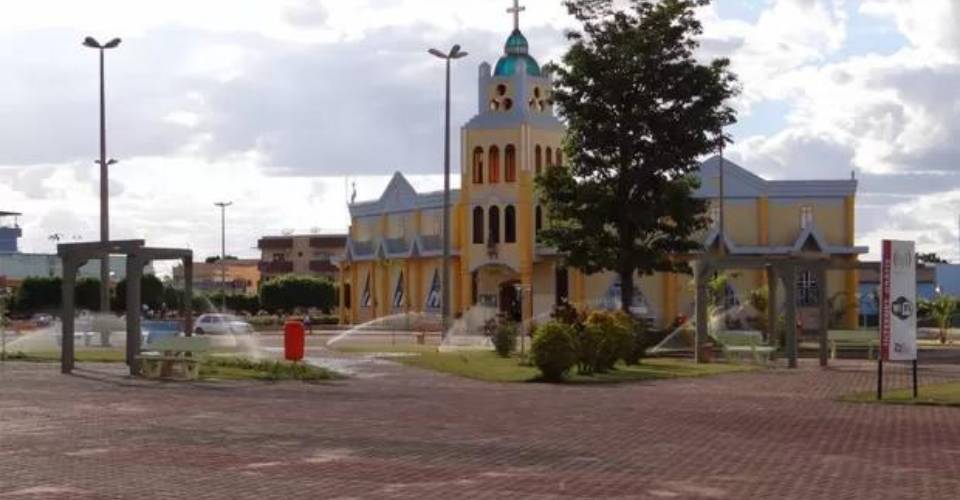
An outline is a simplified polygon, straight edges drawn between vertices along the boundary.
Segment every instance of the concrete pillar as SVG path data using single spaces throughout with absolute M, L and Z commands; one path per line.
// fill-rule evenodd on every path
M 819 267 L 816 272 L 817 274 L 817 280 L 820 285 L 819 310 L 820 325 L 819 334 L 819 359 L 821 368 L 828 366 L 828 337 L 830 313 L 829 304 L 827 298 L 829 294 L 827 276 L 827 272 L 825 267 Z
M 135 376 L 140 374 L 139 363 L 137 359 L 142 341 L 141 320 L 141 285 L 143 268 L 146 263 L 140 256 L 133 254 L 127 256 L 126 263 L 127 286 L 126 291 L 126 360 L 130 370 L 130 374 Z
M 184 321 L 185 334 L 188 338 L 193 335 L 193 305 L 192 300 L 193 258 L 191 254 L 190 256 L 183 259 L 184 275 L 185 280 L 184 291 L 183 317 Z
M 708 290 L 707 289 L 706 278 L 709 271 L 702 263 L 697 263 L 695 271 L 696 300 L 695 304 L 696 310 L 696 332 L 694 338 L 694 360 L 698 363 L 704 361 L 700 359 L 700 347 L 708 338 L 709 316 L 708 312 L 709 308 Z
M 776 268 L 768 265 L 766 268 L 766 274 L 768 293 L 768 306 L 767 311 L 768 333 L 767 342 L 772 345 L 780 346 L 778 327 L 779 314 L 778 297 L 778 278 Z
M 788 264 L 782 268 L 779 274 L 783 275 L 783 279 L 785 290 L 785 307 L 786 337 L 785 354 L 788 360 L 788 367 L 797 369 L 798 361 L 797 316 L 795 290 L 796 292 L 796 267 L 792 264 Z
M 75 365 L 75 347 L 74 343 L 75 327 L 75 295 L 76 273 L 81 264 L 63 257 L 62 300 L 61 316 L 62 326 L 61 359 L 61 373 L 70 375 Z

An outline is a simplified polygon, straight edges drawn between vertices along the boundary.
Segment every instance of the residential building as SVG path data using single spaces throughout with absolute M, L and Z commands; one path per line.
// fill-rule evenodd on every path
M 226 259 L 221 267 L 220 261 L 196 263 L 193 264 L 193 290 L 199 292 L 217 292 L 223 289 L 230 295 L 256 295 L 261 276 L 259 269 L 260 260 L 256 259 Z M 184 274 L 182 264 L 173 268 L 173 279 L 175 287 L 182 289 L 184 285 Z M 221 285 L 225 282 L 225 286 Z
M 310 234 L 301 235 L 267 236 L 259 240 L 258 247 L 261 251 L 259 270 L 263 280 L 288 274 L 325 277 L 336 280 L 338 267 L 332 262 L 343 255 L 347 239 L 346 234 Z

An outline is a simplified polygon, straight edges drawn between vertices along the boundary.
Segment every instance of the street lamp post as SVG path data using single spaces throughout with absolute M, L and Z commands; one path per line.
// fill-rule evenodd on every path
M 100 158 L 96 162 L 100 167 L 100 218 L 101 242 L 105 243 L 109 241 L 108 167 L 116 163 L 116 160 L 107 158 L 106 145 L 105 87 L 104 68 L 104 51 L 115 48 L 121 44 L 121 38 L 115 38 L 104 44 L 100 44 L 94 37 L 86 37 L 83 42 L 84 46 L 99 50 L 100 116 Z M 110 255 L 104 255 L 101 261 L 100 270 L 100 311 L 105 314 L 110 312 L 109 294 L 110 278 Z M 106 346 L 109 342 L 109 332 L 101 332 L 102 342 Z
M 450 131 L 451 97 L 451 61 L 468 56 L 467 52 L 462 52 L 460 45 L 454 45 L 447 54 L 436 49 L 429 49 L 429 53 L 445 61 L 446 67 L 445 114 L 444 137 L 444 180 L 443 203 L 443 231 L 442 239 L 443 251 L 441 308 L 442 324 L 442 338 L 446 339 L 450 325 L 451 310 L 450 305 L 450 225 Z
M 226 255 L 225 248 L 225 211 L 227 207 L 231 206 L 234 202 L 216 202 L 215 206 L 220 207 L 221 211 L 221 254 L 220 258 L 221 276 L 221 312 L 226 312 L 226 268 L 225 259 Z

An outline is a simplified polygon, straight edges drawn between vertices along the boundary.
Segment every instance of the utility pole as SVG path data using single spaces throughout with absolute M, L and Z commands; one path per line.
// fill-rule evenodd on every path
M 94 37 L 86 37 L 83 43 L 86 47 L 95 49 L 99 51 L 99 90 L 100 104 L 99 108 L 100 118 L 100 157 L 97 162 L 100 167 L 100 229 L 101 243 L 109 242 L 109 196 L 108 167 L 116 163 L 116 160 L 107 158 L 106 143 L 105 83 L 104 68 L 104 51 L 120 46 L 121 38 L 115 38 L 105 44 L 100 44 Z M 109 314 L 110 310 L 109 292 L 110 286 L 110 255 L 103 255 L 100 266 L 100 309 L 102 314 Z M 108 346 L 110 332 L 101 332 L 101 341 L 104 346 Z
M 467 52 L 462 52 L 460 45 L 454 45 L 447 54 L 436 49 L 429 49 L 429 53 L 446 61 L 446 87 L 445 110 L 444 143 L 444 179 L 443 202 L 443 233 L 442 238 L 443 242 L 441 311 L 442 321 L 442 339 L 446 339 L 451 324 L 450 289 L 450 256 L 451 252 L 450 245 L 451 241 L 450 228 L 450 145 L 451 85 L 451 61 L 468 56 Z

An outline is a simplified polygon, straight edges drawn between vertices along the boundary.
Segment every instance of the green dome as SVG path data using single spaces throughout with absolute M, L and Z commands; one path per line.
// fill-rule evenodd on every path
M 514 30 L 508 39 L 505 46 L 505 55 L 498 60 L 495 69 L 494 76 L 501 77 L 507 77 L 512 76 L 516 73 L 518 64 L 522 59 L 526 64 L 526 71 L 529 76 L 540 77 L 541 74 L 539 65 L 535 59 L 529 55 L 529 45 L 527 40 L 523 34 L 518 30 Z

